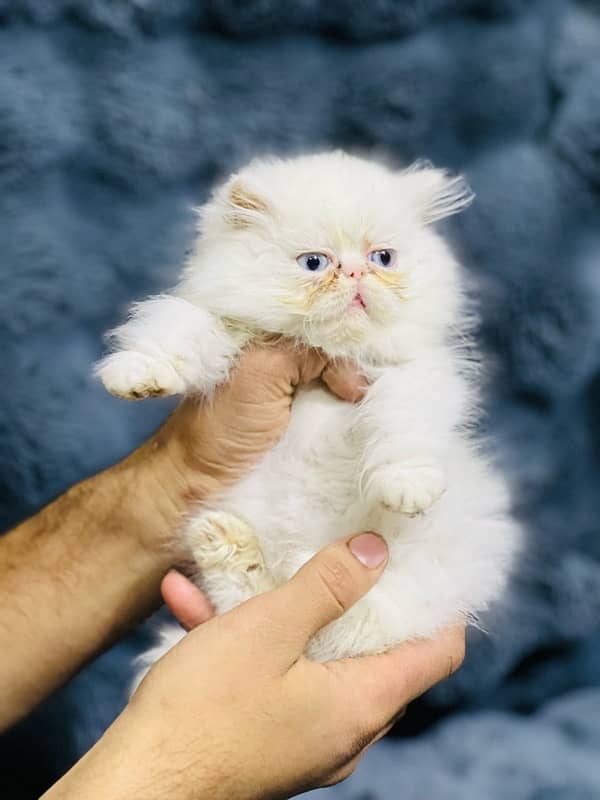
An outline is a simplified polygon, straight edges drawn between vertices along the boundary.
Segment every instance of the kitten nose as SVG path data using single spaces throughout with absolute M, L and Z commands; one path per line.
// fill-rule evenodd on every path
M 367 264 L 357 259 L 347 258 L 349 259 L 343 259 L 340 264 L 342 269 L 345 274 L 352 278 L 360 279 L 368 270 Z

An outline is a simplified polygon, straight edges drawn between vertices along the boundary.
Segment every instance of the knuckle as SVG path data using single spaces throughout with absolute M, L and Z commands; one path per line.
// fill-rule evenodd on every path
M 341 783 L 351 777 L 355 770 L 358 764 L 358 761 L 353 761 L 340 768 L 330 775 L 326 782 L 324 783 L 324 787 L 330 787 Z
M 317 575 L 320 582 L 328 597 L 333 603 L 340 614 L 344 613 L 348 607 L 354 581 L 351 571 L 340 559 L 332 555 L 324 555 L 319 564 L 317 570 Z
M 354 771 L 363 753 L 370 741 L 363 742 L 363 736 L 356 740 L 352 737 L 348 736 L 343 736 L 343 742 L 334 746 L 330 756 L 331 769 L 330 774 L 333 783 L 338 783 L 350 776 Z
M 354 758 L 372 743 L 387 720 L 383 719 L 381 713 L 373 709 L 366 702 L 355 700 L 352 711 L 347 722 L 343 739 L 343 751 Z
M 276 348 L 267 349 L 256 347 L 247 352 L 244 362 L 246 369 L 252 373 L 267 374 L 285 372 L 289 365 L 289 355 Z
M 353 733 L 351 740 L 350 751 L 355 755 L 360 753 L 371 744 L 375 737 L 376 737 L 379 725 L 374 724 L 372 725 L 364 725 L 356 729 Z

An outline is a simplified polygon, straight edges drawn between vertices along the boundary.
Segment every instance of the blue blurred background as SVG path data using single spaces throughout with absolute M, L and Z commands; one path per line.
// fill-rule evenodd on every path
M 322 795 L 357 800 L 589 800 L 600 797 L 600 316 L 600 0 L 287 0 L 0 0 L 0 321 L 2 376 L 0 387 L 0 526 L 6 529 L 76 481 L 121 457 L 154 429 L 169 409 L 163 402 L 130 405 L 111 399 L 91 377 L 91 366 L 102 350 L 102 333 L 122 317 L 128 301 L 169 286 L 192 238 L 192 206 L 203 201 L 212 182 L 259 152 L 284 153 L 336 145 L 405 162 L 421 156 L 466 173 L 478 197 L 474 206 L 448 228 L 478 286 L 483 316 L 479 337 L 494 371 L 486 418 L 500 458 L 515 480 L 518 511 L 529 530 L 530 550 L 507 601 L 489 622 L 491 637 L 473 636 L 464 670 L 415 705 L 395 733 L 370 753 L 352 780 Z M 89 668 L 0 743 L 0 783 L 8 800 L 32 799 L 94 741 L 122 705 L 131 656 L 149 639 L 147 626 Z

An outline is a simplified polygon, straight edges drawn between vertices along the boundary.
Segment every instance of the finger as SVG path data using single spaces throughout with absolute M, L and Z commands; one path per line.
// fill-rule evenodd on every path
M 296 344 L 293 348 L 293 353 L 298 369 L 298 377 L 297 384 L 306 384 L 318 379 L 322 374 L 327 364 L 326 356 L 318 349 L 301 346 Z
M 322 379 L 329 389 L 340 398 L 349 402 L 359 402 L 364 396 L 368 387 L 366 378 L 361 374 L 356 366 L 350 361 L 346 359 L 336 359 L 328 364 L 325 368 L 322 374 Z
M 183 575 L 175 570 L 170 570 L 161 582 L 161 594 L 166 605 L 184 628 L 190 630 L 209 620 L 215 613 L 213 607 L 199 588 Z
M 387 545 L 381 537 L 373 533 L 365 533 L 346 538 L 324 548 L 302 567 L 288 583 L 271 593 L 272 619 L 275 629 L 285 625 L 289 632 L 289 643 L 298 656 L 302 652 L 309 639 L 323 627 L 339 617 L 373 587 L 384 570 L 388 557 Z
M 371 721 L 372 729 L 378 729 L 391 720 L 409 703 L 437 683 L 453 674 L 463 663 L 465 651 L 465 630 L 463 625 L 449 627 L 433 639 L 406 642 L 384 654 L 344 660 L 327 665 L 335 668 L 342 691 L 351 689 L 352 695 L 357 701 L 357 715 L 366 714 Z
M 233 385 L 237 381 L 241 381 L 245 392 L 256 392 L 257 398 L 292 396 L 297 386 L 318 379 L 326 366 L 326 358 L 318 349 L 308 347 L 288 338 L 277 336 L 249 345 L 245 350 L 242 358 L 230 377 L 229 383 Z

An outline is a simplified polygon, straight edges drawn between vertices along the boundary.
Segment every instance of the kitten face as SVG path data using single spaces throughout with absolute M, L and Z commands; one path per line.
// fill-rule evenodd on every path
M 388 354 L 405 353 L 428 337 L 441 335 L 456 313 L 459 296 L 455 264 L 440 239 L 428 228 L 431 223 L 466 206 L 471 197 L 463 182 L 438 170 L 424 168 L 395 173 L 378 164 L 337 152 L 286 160 L 254 162 L 222 186 L 202 211 L 201 238 L 185 272 L 186 290 L 202 299 L 214 312 L 262 330 L 296 337 L 334 356 L 347 356 L 360 360 L 389 360 Z

